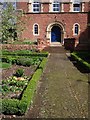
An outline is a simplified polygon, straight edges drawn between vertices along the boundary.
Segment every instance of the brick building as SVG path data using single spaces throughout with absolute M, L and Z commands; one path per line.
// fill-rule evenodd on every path
M 17 5 L 17 9 L 21 10 L 26 15 L 28 20 L 26 24 L 26 28 L 28 29 L 25 29 L 22 35 L 23 38 L 34 41 L 35 40 L 36 40 L 39 38 L 44 40 L 45 41 L 49 41 L 47 42 L 51 44 L 55 43 L 59 43 L 63 44 L 64 43 L 64 39 L 69 38 L 75 38 L 76 42 L 76 44 L 81 44 L 79 43 L 86 44 L 88 40 L 87 21 L 88 23 L 88 11 L 89 1 L 85 0 L 29 0 L 29 2 L 18 2 Z

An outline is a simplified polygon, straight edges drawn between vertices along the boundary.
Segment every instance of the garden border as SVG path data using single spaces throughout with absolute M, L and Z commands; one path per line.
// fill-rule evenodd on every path
M 77 62 L 77 64 L 78 64 L 83 67 L 87 70 L 90 71 L 90 64 L 88 63 L 84 60 L 74 53 L 71 53 L 71 58 Z
M 38 67 L 34 74 L 33 74 L 32 78 L 29 82 L 22 96 L 21 100 L 13 99 L 6 99 L 0 100 L 2 103 L 2 113 L 5 114 L 10 114 L 21 115 L 25 114 L 25 113 L 27 109 L 31 103 L 31 102 L 33 99 L 34 93 L 36 89 L 37 85 L 37 83 L 39 80 L 46 64 L 47 60 L 47 58 L 43 58 L 42 62 L 41 63 Z

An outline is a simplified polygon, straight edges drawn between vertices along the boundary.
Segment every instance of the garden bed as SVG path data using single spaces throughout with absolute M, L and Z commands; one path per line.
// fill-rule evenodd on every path
M 21 115 L 25 113 L 30 104 L 34 94 L 34 92 L 36 88 L 37 82 L 40 78 L 42 72 L 47 60 L 46 55 L 47 57 L 48 53 L 38 53 L 34 54 L 28 51 L 24 51 L 24 54 L 22 51 L 18 52 L 17 51 L 13 52 L 5 51 L 0 57 L 2 57 L 2 61 L 8 63 L 10 63 L 12 65 L 11 67 L 6 69 L 2 69 L 2 85 L 1 89 L 2 93 L 2 97 L 3 99 L 1 100 L 2 104 L 2 113 L 5 114 L 14 114 Z M 23 69 L 24 74 L 20 75 L 22 76 L 17 76 L 16 71 L 19 71 L 19 75 Z
M 16 65 L 11 65 L 13 66 L 7 69 L 2 69 L 2 80 L 4 80 L 13 75 L 18 68 L 22 68 L 24 71 L 25 76 L 26 76 L 30 77 L 34 72 L 37 66 L 32 66 L 28 67 Z
M 3 87 L 4 91 L 2 91 L 2 98 L 8 98 L 6 99 L 10 98 L 13 98 L 20 99 L 22 93 L 24 88 L 25 88 L 28 83 L 28 81 L 29 81 L 31 77 L 34 73 L 37 67 L 38 66 L 32 66 L 28 67 L 16 65 L 12 65 L 12 67 L 7 69 L 2 69 L 2 84 L 3 82 L 2 86 L 3 84 L 2 89 Z M 16 70 L 20 69 L 20 68 L 24 70 L 24 76 L 22 77 L 18 77 L 18 78 L 15 76 L 14 75 Z

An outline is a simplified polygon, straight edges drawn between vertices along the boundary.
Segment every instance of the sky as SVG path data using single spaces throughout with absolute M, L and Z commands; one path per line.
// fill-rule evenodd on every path
M 21 2 L 28 2 L 29 0 L 0 0 L 0 2 L 16 2 L 14 1 Z M 58 1 L 62 2 L 61 1 L 65 2 L 70 1 L 74 1 L 72 0 L 58 0 Z M 46 1 L 47 3 L 49 1 L 53 1 L 51 0 L 37 0 L 42 2 Z M 81 1 L 89 2 L 90 0 L 83 0 Z M 77 1 L 79 0 L 75 0 Z M 31 1 L 33 0 L 30 0 Z

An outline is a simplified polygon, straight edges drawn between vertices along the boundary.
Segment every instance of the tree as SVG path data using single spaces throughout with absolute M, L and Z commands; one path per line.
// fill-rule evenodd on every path
M 21 40 L 22 38 L 21 39 L 22 33 L 25 32 L 23 31 L 27 29 L 27 25 L 25 25 L 29 22 L 27 22 L 30 18 L 31 17 L 27 17 L 27 15 L 21 10 L 22 11 L 15 9 L 15 6 L 14 8 L 13 3 L 9 2 L 5 3 L 4 2 L 2 13 L 1 17 L 2 15 L 2 30 L 1 28 L 2 36 L 2 41 L 0 42 L 5 43 L 7 43 L 12 42 L 16 40 Z
M 16 12 L 14 7 L 12 3 L 10 2 L 6 2 L 8 3 L 4 3 L 2 12 L 1 16 L 2 20 L 2 30 L 1 28 L 2 36 L 2 41 L 0 42 L 5 43 L 3 42 L 8 43 L 10 41 L 15 40 L 17 36 L 16 27 Z

